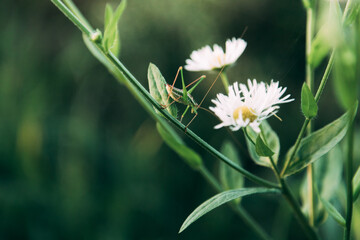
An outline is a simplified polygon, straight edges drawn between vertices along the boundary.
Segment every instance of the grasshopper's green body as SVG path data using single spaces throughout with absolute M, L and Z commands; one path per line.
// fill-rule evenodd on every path
M 195 114 L 194 118 L 190 121 L 189 125 L 193 119 L 197 116 L 197 110 L 199 106 L 191 95 L 192 91 L 197 87 L 206 76 L 202 76 L 189 85 L 190 85 L 194 83 L 196 84 L 189 90 L 186 89 L 186 87 L 183 76 L 183 71 L 181 66 L 178 71 L 174 81 L 172 85 L 166 84 L 166 89 L 170 97 L 175 101 L 182 104 L 187 105 L 187 107 L 181 117 L 181 121 L 188 110 L 191 106 L 191 112 Z M 174 85 L 177 79 L 179 72 L 179 70 L 181 74 L 182 84 L 183 89 L 175 88 Z

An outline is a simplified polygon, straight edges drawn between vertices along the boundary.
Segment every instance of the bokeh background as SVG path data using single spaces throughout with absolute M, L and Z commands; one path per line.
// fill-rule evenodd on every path
M 177 233 L 182 223 L 191 211 L 215 193 L 198 173 L 193 171 L 172 151 L 163 143 L 156 130 L 154 122 L 124 87 L 118 83 L 90 53 L 83 43 L 80 31 L 49 1 L 3 0 L 0 9 L 0 203 L 0 239 L 212 239 L 256 239 L 256 237 L 228 207 L 224 206 L 200 219 L 182 234 Z M 270 119 L 270 123 L 280 136 L 283 152 L 292 145 L 303 120 L 300 108 L 300 91 L 304 78 L 305 11 L 300 0 L 254 0 L 250 1 L 219 0 L 130 0 L 119 24 L 122 45 L 120 60 L 147 89 L 147 66 L 151 62 L 157 65 L 168 82 L 172 81 L 179 66 L 183 65 L 193 50 L 208 44 L 218 43 L 223 46 L 226 39 L 242 35 L 249 45 L 235 66 L 227 71 L 230 81 L 244 82 L 249 78 L 268 82 L 272 79 L 279 81 L 297 101 L 283 106 L 278 115 L 284 120 Z M 243 205 L 275 239 L 304 239 L 304 234 L 282 199 L 271 196 L 256 196 L 243 199 Z M 199 115 L 190 128 L 215 147 L 220 148 L 223 141 L 230 137 L 225 130 L 213 130 L 218 120 L 204 111 Z M 332 85 L 330 82 L 320 103 L 320 112 L 314 127 L 320 127 L 338 117 L 343 111 L 336 102 Z M 95 0 L 91 1 L 77 0 L 75 2 L 93 26 L 102 29 L 105 1 Z M 216 174 L 219 162 L 203 150 L 184 137 L 184 141 L 202 156 L 207 166 Z M 256 174 L 272 178 L 271 172 L 254 164 L 241 153 L 243 166 Z M 329 219 L 322 229 L 331 240 L 341 236 L 341 229 Z M 209 73 L 207 79 L 194 93 L 195 99 L 201 99 L 216 76 Z M 202 106 L 208 107 L 217 93 L 225 91 L 219 80 Z M 185 77 L 189 82 L 203 73 L 185 72 Z M 298 173 L 291 181 L 296 190 L 303 175 Z M 318 78 L 324 70 L 322 65 L 317 73 Z M 243 140 L 239 132 L 235 136 Z

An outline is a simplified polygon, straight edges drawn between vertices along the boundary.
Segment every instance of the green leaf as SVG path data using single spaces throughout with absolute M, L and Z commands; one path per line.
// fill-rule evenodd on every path
M 114 13 L 110 5 L 107 5 L 105 9 L 104 34 L 103 40 L 103 44 L 104 48 L 108 51 L 111 51 L 114 55 L 118 56 L 120 49 L 120 39 L 118 29 L 118 22 L 125 9 L 126 5 L 126 0 L 122 0 L 118 7 L 117 8 Z
M 335 61 L 334 66 L 334 82 L 333 80 L 334 85 L 335 95 L 343 109 L 349 109 L 356 100 L 358 92 L 357 93 L 358 87 L 358 80 L 356 76 L 356 52 L 354 44 L 350 40 L 339 47 L 336 53 Z
M 285 176 L 291 175 L 301 170 L 311 163 L 318 159 L 322 156 L 328 152 L 338 143 L 342 140 L 346 133 L 350 123 L 355 115 L 357 108 L 357 102 L 354 107 L 339 118 L 321 129 L 314 132 L 302 140 L 298 149 L 292 161 L 289 165 L 285 172 Z M 292 147 L 287 154 L 287 158 L 289 158 L 294 148 Z
M 332 204 L 328 201 L 320 197 L 320 199 L 322 203 L 323 204 L 325 209 L 329 214 L 329 215 L 333 217 L 335 221 L 339 223 L 342 227 L 345 227 L 346 223 L 345 219 L 342 216 Z
M 256 152 L 259 156 L 267 157 L 271 157 L 274 153 L 264 142 L 259 134 L 256 140 L 256 146 L 255 144 Z
M 192 212 L 184 222 L 180 229 L 179 234 L 183 231 L 190 225 L 198 219 L 207 213 L 216 208 L 220 206 L 237 198 L 253 194 L 262 193 L 279 193 L 281 192 L 277 189 L 263 188 L 243 188 L 241 189 L 229 190 L 218 194 L 204 202 Z
M 356 172 L 354 176 L 352 182 L 353 180 L 353 202 L 355 202 L 359 196 L 360 192 L 360 165 Z
M 321 197 L 326 200 L 331 200 L 335 195 L 340 185 L 342 180 L 343 160 L 343 156 L 342 151 L 340 145 L 336 145 L 335 147 L 322 157 L 314 163 L 315 181 L 318 191 Z
M 220 180 L 224 189 L 226 190 L 233 189 L 242 188 L 244 184 L 244 177 L 235 170 L 223 162 L 220 162 L 219 173 Z M 232 161 L 236 164 L 240 166 L 242 165 L 235 147 L 231 142 L 227 141 L 225 141 L 222 147 L 221 152 Z
M 302 0 L 303 4 L 305 8 L 305 9 L 309 9 L 313 7 L 313 0 Z
M 175 104 L 169 104 L 171 103 L 166 88 L 166 82 L 160 71 L 156 66 L 155 64 L 150 63 L 148 69 L 148 73 L 149 91 L 153 98 L 160 104 L 164 106 L 169 106 L 165 109 L 174 117 L 177 118 L 177 109 Z M 157 110 L 156 111 L 159 113 Z
M 327 38 L 327 34 L 326 30 L 327 26 L 323 26 L 316 35 L 312 43 L 310 53 L 308 57 L 308 61 L 309 63 L 314 69 L 319 66 L 319 65 L 328 54 L 329 54 L 331 47 Z
M 190 148 L 186 146 L 179 136 L 174 132 L 170 132 L 161 126 L 161 124 L 157 123 L 156 127 L 160 135 L 166 144 L 177 153 L 180 157 L 184 159 L 187 164 L 194 169 L 199 169 L 202 165 L 202 160 L 200 156 L 195 151 Z
M 356 18 L 358 15 L 360 11 L 360 3 L 355 1 L 354 2 L 350 8 L 349 9 L 349 13 L 348 13 L 346 18 L 344 22 L 344 25 L 347 26 L 351 25 L 356 19 Z
M 271 127 L 268 123 L 267 121 L 263 121 L 260 126 L 263 136 L 265 136 L 266 142 L 268 147 L 274 152 L 273 159 L 276 165 L 278 158 L 280 151 L 280 142 L 278 137 L 276 133 Z M 253 143 L 247 138 L 246 137 L 246 142 L 248 147 L 249 153 L 251 157 L 254 161 L 256 164 L 267 167 L 272 167 L 272 165 L 269 158 L 267 157 L 259 156 L 256 151 L 256 149 Z M 257 135 L 251 128 L 247 128 L 246 130 L 249 136 L 252 140 L 254 142 L 256 142 Z
M 302 111 L 306 118 L 312 118 L 316 116 L 318 111 L 318 107 L 314 97 L 307 84 L 306 85 L 305 81 L 302 87 L 301 98 L 301 107 Z
M 110 24 L 111 20 L 113 17 L 113 9 L 109 3 L 107 3 L 105 7 L 104 22 L 104 26 L 108 26 Z
M 316 218 L 314 221 L 315 226 L 318 226 L 325 221 L 328 215 L 325 214 L 325 210 L 323 206 L 320 202 L 318 195 L 324 199 L 330 201 L 336 194 L 341 184 L 342 179 L 343 159 L 342 153 L 340 145 L 336 145 L 333 149 L 313 163 L 313 172 L 314 170 L 316 192 L 318 193 L 315 197 L 315 206 L 317 206 L 315 213 Z M 307 175 L 304 175 L 302 184 L 300 194 L 302 201 L 302 210 L 307 216 L 309 212 L 310 201 L 308 191 L 308 180 Z

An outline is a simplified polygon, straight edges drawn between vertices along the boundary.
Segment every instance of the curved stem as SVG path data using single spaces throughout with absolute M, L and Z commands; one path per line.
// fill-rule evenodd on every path
M 309 239 L 315 240 L 319 238 L 318 237 L 315 231 L 311 225 L 309 223 L 307 219 L 301 210 L 301 208 L 290 189 L 285 180 L 281 175 L 279 170 L 272 156 L 269 157 L 273 170 L 280 184 L 282 192 L 283 197 L 285 198 L 293 210 L 297 219 L 304 230 Z M 262 130 L 261 133 L 264 139 L 265 143 L 266 145 L 267 143 Z
M 348 240 L 350 239 L 351 227 L 352 218 L 353 206 L 353 186 L 352 182 L 353 174 L 353 166 L 354 138 L 354 133 L 355 129 L 354 126 L 354 122 L 353 120 L 349 128 L 348 135 L 348 142 L 347 157 L 345 163 L 346 185 L 347 196 L 346 201 L 347 199 L 346 216 L 346 224 L 344 234 L 344 240 Z
M 169 121 L 173 124 L 179 129 L 185 132 L 186 135 L 211 154 L 231 167 L 240 173 L 245 177 L 251 181 L 260 185 L 267 187 L 278 188 L 276 184 L 261 178 L 253 174 L 239 166 L 233 162 L 198 136 L 184 125 L 168 113 L 150 94 L 136 79 L 125 67 L 119 60 L 119 59 L 110 52 L 106 52 L 103 48 L 100 43 L 95 43 L 97 47 L 104 57 L 118 70 L 122 77 L 126 79 L 130 83 L 131 87 L 135 89 L 148 101 Z M 50 0 L 89 38 L 94 33 L 86 26 L 59 0 Z
M 306 82 L 311 92 L 313 92 L 314 86 L 314 69 L 310 63 L 309 59 L 311 52 L 312 45 L 312 41 L 314 34 L 315 17 L 314 4 L 313 6 L 307 9 L 306 35 Z M 307 166 L 307 182 L 308 186 L 307 190 L 308 192 L 307 197 L 308 195 L 309 211 L 309 222 L 311 226 L 314 226 L 315 212 L 314 189 L 314 166 L 312 163 Z M 307 127 L 307 135 L 310 135 L 313 129 L 313 125 L 311 119 Z

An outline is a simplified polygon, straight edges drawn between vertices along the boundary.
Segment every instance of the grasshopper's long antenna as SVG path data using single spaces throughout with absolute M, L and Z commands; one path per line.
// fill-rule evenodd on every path
M 198 105 L 197 108 L 199 108 L 207 96 L 214 85 L 224 69 L 225 66 L 223 66 L 219 72 L 216 78 L 206 93 L 201 101 Z

